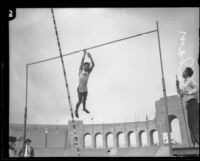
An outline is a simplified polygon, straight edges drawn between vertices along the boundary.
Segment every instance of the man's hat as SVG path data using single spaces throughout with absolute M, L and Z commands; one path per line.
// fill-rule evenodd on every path
M 13 136 L 9 136 L 9 142 L 15 143 L 17 140 L 17 138 Z
M 31 139 L 27 138 L 25 141 L 25 143 L 30 142 L 31 142 Z

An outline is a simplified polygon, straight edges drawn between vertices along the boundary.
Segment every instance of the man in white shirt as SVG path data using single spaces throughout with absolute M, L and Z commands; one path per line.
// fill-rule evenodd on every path
M 88 54 L 86 50 L 84 50 L 84 54 L 82 58 L 81 64 L 79 70 L 79 85 L 77 89 L 78 95 L 78 103 L 76 105 L 75 115 L 78 119 L 79 118 L 78 111 L 78 109 L 81 103 L 83 103 L 83 111 L 87 112 L 85 113 L 90 113 L 86 108 L 86 101 L 88 92 L 87 85 L 89 77 L 90 74 L 93 69 L 94 65 L 95 65 L 93 60 L 89 52 Z M 84 63 L 85 58 L 86 54 L 86 53 L 90 60 L 92 65 L 91 66 L 90 68 L 90 64 L 91 63 L 87 62 Z
M 196 142 L 199 146 L 199 104 L 197 100 L 197 98 L 199 93 L 199 89 L 197 83 L 192 79 L 191 78 L 193 74 L 193 72 L 192 68 L 188 67 L 183 71 L 182 76 L 184 78 L 184 82 L 182 86 L 182 90 L 179 86 L 179 82 L 177 79 L 176 84 L 177 88 L 177 92 L 186 102 L 186 106 L 188 118 L 188 123 L 190 131 L 191 136 L 191 140 L 193 144 L 194 147 Z
M 34 150 L 32 146 L 30 146 L 31 140 L 27 138 L 25 141 L 25 148 L 24 157 L 34 157 Z M 23 148 L 21 148 L 19 152 L 19 156 L 22 157 L 23 157 Z

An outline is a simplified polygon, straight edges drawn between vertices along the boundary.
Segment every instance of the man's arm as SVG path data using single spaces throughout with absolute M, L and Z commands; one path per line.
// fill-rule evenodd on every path
M 187 93 L 190 95 L 197 95 L 195 94 L 199 93 L 199 89 L 197 83 L 193 80 L 191 78 L 190 83 L 190 87 L 192 87 L 192 89 Z
M 87 51 L 86 50 L 82 51 L 84 52 L 84 54 L 82 58 L 81 63 L 79 68 L 79 72 L 83 67 L 85 58 Z
M 95 65 L 94 61 L 90 53 L 87 54 L 91 62 L 90 73 L 92 71 Z
M 177 92 L 182 98 L 184 95 L 188 95 L 188 91 L 183 91 L 181 90 L 179 84 L 179 80 L 178 83 L 176 81 L 177 85 L 176 83 L 177 88 Z
M 195 95 L 199 92 L 198 85 L 192 80 L 190 80 L 190 85 L 193 89 L 189 91 L 182 91 L 179 86 L 179 82 L 177 79 L 176 83 L 177 89 L 177 93 L 182 97 L 185 95 Z

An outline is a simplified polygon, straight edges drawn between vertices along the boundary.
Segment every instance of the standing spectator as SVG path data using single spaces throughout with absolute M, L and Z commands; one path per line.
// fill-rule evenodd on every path
M 9 136 L 9 157 L 17 157 L 17 153 L 16 144 L 17 138 L 12 136 Z
M 181 97 L 183 97 L 186 103 L 186 107 L 188 119 L 188 123 L 191 136 L 191 140 L 193 144 L 194 148 L 196 142 L 199 146 L 199 104 L 197 98 L 197 96 L 199 92 L 199 88 L 197 84 L 191 77 L 193 76 L 193 72 L 192 68 L 188 67 L 186 67 L 182 74 L 183 79 L 184 77 L 184 82 L 182 88 L 182 90 L 179 86 L 179 81 L 178 79 L 176 80 L 177 92 Z
M 34 157 L 34 149 L 31 145 L 30 147 L 31 139 L 27 138 L 25 141 L 25 150 L 24 157 Z M 19 156 L 22 157 L 23 157 L 23 147 L 22 147 L 19 152 Z

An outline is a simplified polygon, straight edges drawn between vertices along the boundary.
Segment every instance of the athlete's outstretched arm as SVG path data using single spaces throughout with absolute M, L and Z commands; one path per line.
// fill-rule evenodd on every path
M 87 53 L 88 56 L 91 62 L 90 73 L 92 71 L 95 65 L 94 61 L 90 53 Z
M 79 69 L 80 71 L 83 67 L 85 58 L 87 51 L 86 50 L 82 51 L 84 52 L 84 54 L 82 58 L 81 63 Z

